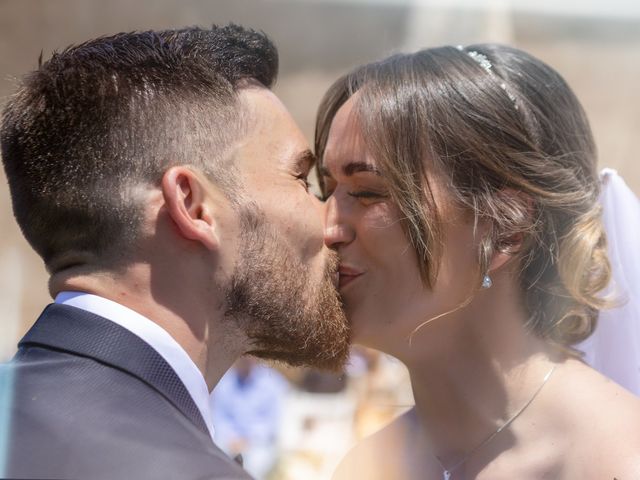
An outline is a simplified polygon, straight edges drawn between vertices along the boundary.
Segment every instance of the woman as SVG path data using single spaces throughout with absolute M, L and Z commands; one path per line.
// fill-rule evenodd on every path
M 320 161 L 321 184 L 326 197 L 326 243 L 340 254 L 340 290 L 356 342 L 394 355 L 409 367 L 416 407 L 349 453 L 335 475 L 341 479 L 640 479 L 640 400 L 584 364 L 573 345 L 591 335 L 599 310 L 610 302 L 599 295 L 611 277 L 597 199 L 599 190 L 594 143 L 583 110 L 564 80 L 551 68 L 521 50 L 495 45 L 477 45 L 465 48 L 442 47 L 394 57 L 358 68 L 337 81 L 325 96 L 318 115 L 316 147 Z

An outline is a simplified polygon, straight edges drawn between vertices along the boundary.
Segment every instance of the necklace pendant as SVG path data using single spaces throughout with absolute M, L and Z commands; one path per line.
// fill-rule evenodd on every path
M 444 470 L 443 473 L 443 480 L 450 480 L 451 476 L 451 472 L 447 470 Z

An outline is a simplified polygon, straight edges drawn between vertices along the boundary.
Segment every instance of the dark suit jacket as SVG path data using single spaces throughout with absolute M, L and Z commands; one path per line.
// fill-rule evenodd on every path
M 175 372 L 152 347 L 122 327 L 97 315 L 69 306 L 53 304 L 48 306 L 20 343 L 18 352 L 11 362 L 0 367 L 1 384 L 10 389 L 7 402 L 0 407 L 9 410 L 9 448 L 6 478 L 128 479 L 251 479 L 244 471 L 213 444 L 197 407 Z M 0 425 L 0 433 L 8 425 Z

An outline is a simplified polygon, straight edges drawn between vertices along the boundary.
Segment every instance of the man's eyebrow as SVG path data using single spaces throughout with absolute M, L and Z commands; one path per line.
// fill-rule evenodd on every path
M 303 170 L 311 169 L 316 163 L 317 159 L 314 153 L 311 150 L 307 149 L 295 155 L 293 164 L 297 167 L 299 167 Z
M 379 176 L 382 174 L 374 165 L 364 162 L 350 162 L 342 166 L 342 171 L 345 176 L 351 176 L 356 173 L 365 172 L 373 173 Z M 332 176 L 329 170 L 323 165 L 318 168 L 320 175 L 331 178 Z

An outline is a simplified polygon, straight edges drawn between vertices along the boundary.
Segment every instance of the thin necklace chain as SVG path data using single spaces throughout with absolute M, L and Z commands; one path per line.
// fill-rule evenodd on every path
M 465 454 L 463 458 L 449 468 L 446 468 L 437 456 L 433 455 L 443 472 L 443 480 L 450 480 L 452 473 L 465 463 L 472 455 L 492 441 L 500 432 L 509 427 L 511 423 L 519 417 L 530 405 L 551 377 L 556 368 L 557 365 L 554 365 L 545 376 L 542 382 L 526 403 L 513 415 L 503 424 L 467 453 Z

